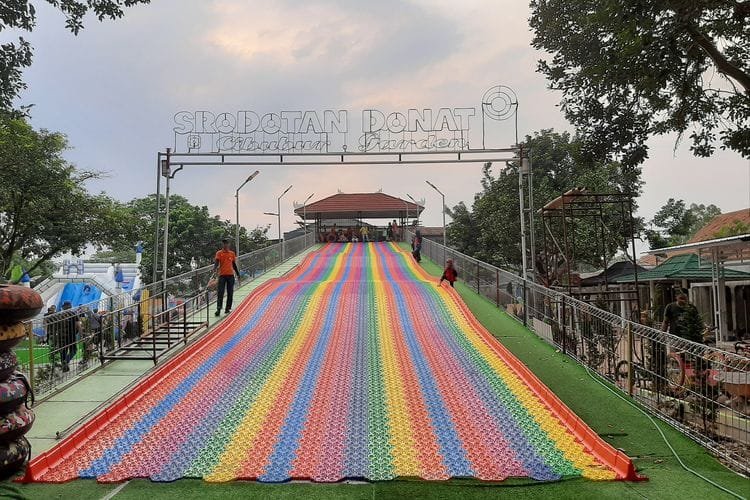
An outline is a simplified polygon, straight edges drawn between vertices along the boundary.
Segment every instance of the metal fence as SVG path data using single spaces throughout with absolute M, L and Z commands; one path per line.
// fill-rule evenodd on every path
M 157 360 L 164 353 L 181 342 L 186 342 L 188 336 L 200 329 L 202 323 L 209 323 L 206 317 L 209 307 L 216 302 L 216 282 L 212 266 L 207 266 L 146 286 L 132 294 L 123 294 L 30 320 L 26 323 L 29 336 L 14 349 L 18 359 L 18 369 L 27 376 L 39 401 L 59 388 L 95 369 L 117 352 L 134 351 L 132 358 Z M 263 248 L 238 257 L 237 263 L 240 274 L 240 286 L 259 277 L 282 262 L 282 243 L 286 260 L 315 245 L 314 233 L 308 234 Z
M 716 454 L 726 465 L 745 473 L 750 473 L 750 358 L 744 355 L 689 341 L 643 324 L 626 319 L 560 292 L 549 289 L 427 239 L 423 239 L 422 254 L 439 264 L 446 259 L 452 259 L 462 282 L 523 323 L 539 336 L 588 368 L 608 380 L 651 412 L 680 430 Z

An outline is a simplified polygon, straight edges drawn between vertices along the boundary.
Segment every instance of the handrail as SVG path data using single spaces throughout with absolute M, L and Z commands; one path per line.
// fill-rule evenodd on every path
M 277 243 L 243 254 L 236 259 L 239 264 L 261 254 L 281 250 L 282 244 L 286 248 L 303 242 L 302 249 L 308 248 L 315 243 L 314 232 L 299 237 Z M 160 293 L 172 284 L 200 275 L 209 275 L 213 269 L 213 264 L 199 268 L 166 278 L 168 279 L 144 285 L 140 290 L 147 290 L 152 294 Z M 112 294 L 107 298 L 81 304 L 77 307 L 98 308 L 103 301 L 113 305 L 113 309 L 132 304 L 134 291 Z M 47 278 L 34 289 L 41 293 L 50 287 L 54 282 L 49 284 L 41 290 L 38 288 L 50 280 L 61 280 L 56 283 L 91 280 L 96 284 L 107 291 L 111 291 L 111 288 L 103 284 L 92 276 L 83 276 L 69 279 L 55 277 Z M 61 310 L 48 317 L 52 319 L 63 316 Z M 294 256 L 294 254 L 285 255 L 285 260 Z
M 95 315 L 90 307 L 103 301 L 86 304 L 79 310 L 69 310 L 29 320 L 25 323 L 29 333 L 26 344 L 18 348 L 26 353 L 19 352 L 19 369 L 27 375 L 40 399 L 47 397 L 60 387 L 69 383 L 96 368 L 93 362 L 97 357 L 102 362 L 112 358 L 115 351 L 128 345 L 131 339 L 153 330 L 159 321 L 181 311 L 185 330 L 190 326 L 187 316 L 191 316 L 200 308 L 201 314 L 208 314 L 207 306 L 214 303 L 216 294 L 210 281 L 214 266 L 205 266 L 200 269 L 172 277 L 146 286 L 137 300 L 128 293 L 104 299 L 108 304 Z M 308 234 L 247 253 L 239 257 L 238 266 L 247 279 L 243 279 L 244 285 L 281 263 L 281 244 L 285 247 L 285 261 L 316 244 L 314 233 Z M 149 359 L 159 358 L 161 353 L 155 349 L 156 337 L 150 339 L 152 355 Z M 73 315 L 79 320 L 70 323 Z

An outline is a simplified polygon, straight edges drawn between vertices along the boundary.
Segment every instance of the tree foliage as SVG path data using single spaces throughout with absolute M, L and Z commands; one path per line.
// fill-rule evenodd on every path
M 736 219 L 729 224 L 722 227 L 714 233 L 713 238 L 724 238 L 733 236 L 737 236 L 746 234 L 750 234 L 750 224 L 743 222 L 742 220 Z
M 533 46 L 551 54 L 550 59 L 540 61 L 539 70 L 550 80 L 552 88 L 563 91 L 562 107 L 567 117 L 587 138 L 587 149 L 594 155 L 616 153 L 625 165 L 640 164 L 647 156 L 646 139 L 651 136 L 668 133 L 689 134 L 692 152 L 699 156 L 710 156 L 720 141 L 721 147 L 737 151 L 747 159 L 750 155 L 750 0 L 706 1 L 682 0 L 630 0 L 626 2 L 610 0 L 532 0 L 530 24 L 534 32 Z
M 651 228 L 646 230 L 645 234 L 651 249 L 655 249 L 687 243 L 698 231 L 716 216 L 721 214 L 721 210 L 715 205 L 692 204 L 688 207 L 684 200 L 676 200 L 671 197 L 663 207 L 656 213 L 651 221 Z
M 172 276 L 190 270 L 190 262 L 194 257 L 199 267 L 211 264 L 223 238 L 229 238 L 234 242 L 236 224 L 209 213 L 208 207 L 192 205 L 184 196 L 172 195 L 170 201 L 168 275 Z M 111 250 L 115 252 L 132 251 L 136 241 L 143 241 L 144 250 L 142 259 L 143 277 L 148 282 L 152 277 L 153 239 L 156 228 L 156 195 L 145 197 L 132 200 L 126 205 L 124 217 L 131 222 L 128 232 L 110 243 Z M 263 247 L 268 244 L 267 236 L 268 226 L 251 229 L 240 227 L 240 238 L 241 252 L 246 253 Z M 162 218 L 166 199 L 162 196 L 161 202 Z M 160 246 L 159 254 L 164 250 Z
M 22 78 L 22 71 L 31 65 L 33 50 L 29 42 L 20 36 L 17 43 L 11 42 L 0 44 L 0 109 L 10 110 L 13 106 L 13 101 L 26 86 Z M 124 9 L 139 4 L 148 4 L 151 0 L 44 0 L 49 4 L 61 12 L 65 17 L 65 27 L 76 36 L 84 26 L 84 17 L 91 12 L 99 21 L 121 18 L 124 14 Z M 0 8 L 0 32 L 10 29 L 32 32 L 36 25 L 36 9 L 32 0 L 4 0 Z
M 77 170 L 61 156 L 67 145 L 64 135 L 43 130 L 36 131 L 23 119 L 0 113 L 0 215 L 0 274 L 4 274 L 12 262 L 21 260 L 29 264 L 28 270 L 31 274 L 38 267 L 61 253 L 82 251 L 86 244 L 103 244 L 123 233 L 127 221 L 117 217 L 118 203 L 105 195 L 92 195 L 85 188 L 85 181 L 98 177 L 99 173 Z
M 476 195 L 470 212 L 462 203 L 450 210 L 453 220 L 448 229 L 449 242 L 452 246 L 481 260 L 506 268 L 519 268 L 521 263 L 520 234 L 520 216 L 518 202 L 518 165 L 513 163 L 493 175 L 493 166 L 487 163 L 483 169 L 482 191 Z M 597 192 L 639 194 L 641 185 L 639 168 L 625 168 L 615 162 L 591 161 L 582 151 L 584 141 L 579 137 L 546 129 L 526 138 L 526 146 L 531 150 L 534 185 L 535 210 L 574 187 L 582 186 Z M 598 266 L 602 264 L 600 255 L 601 227 L 590 220 L 571 228 L 571 238 L 576 248 L 575 256 L 579 264 Z M 627 229 L 619 226 L 621 219 L 618 208 L 611 207 L 605 210 L 606 240 L 606 254 L 609 259 L 625 244 L 621 232 Z M 537 218 L 536 229 L 537 253 L 542 253 L 542 221 Z M 551 246 L 550 252 L 558 252 Z

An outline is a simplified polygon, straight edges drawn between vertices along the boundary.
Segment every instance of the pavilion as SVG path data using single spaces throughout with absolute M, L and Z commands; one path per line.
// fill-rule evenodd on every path
M 314 223 L 316 234 L 320 234 L 335 224 L 342 229 L 340 222 L 344 221 L 348 223 L 355 222 L 360 225 L 378 226 L 364 221 L 383 220 L 382 226 L 395 219 L 400 227 L 410 225 L 418 219 L 424 207 L 415 203 L 380 192 L 368 193 L 338 193 L 294 209 L 294 213 L 304 221 Z

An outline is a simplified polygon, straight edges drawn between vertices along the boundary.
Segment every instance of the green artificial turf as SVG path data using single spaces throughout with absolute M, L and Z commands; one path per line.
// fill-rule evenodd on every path
M 706 500 L 733 498 L 682 469 L 648 419 L 593 380 L 581 366 L 546 343 L 506 314 L 462 284 L 457 282 L 457 290 L 478 319 L 573 410 L 608 442 L 632 456 L 639 472 L 648 476 L 649 481 L 634 483 L 617 481 L 602 482 L 574 479 L 553 483 L 530 484 L 516 481 L 492 484 L 473 480 L 456 480 L 437 482 L 401 480 L 378 483 L 356 484 L 332 484 L 291 483 L 274 485 L 249 482 L 211 484 L 198 480 L 182 480 L 171 483 L 153 483 L 147 480 L 135 480 L 126 484 L 116 495 L 117 500 L 169 499 L 182 500 L 190 498 L 213 499 L 237 498 L 325 500 L 346 499 L 459 499 L 464 500 L 503 497 L 573 499 L 627 499 L 634 498 L 675 499 L 701 498 Z M 664 423 L 658 423 L 669 441 L 687 465 L 720 484 L 744 496 L 750 496 L 750 480 L 740 477 L 724 467 L 701 447 Z M 0 484 L 0 498 L 14 490 L 21 494 L 19 498 L 88 500 L 102 498 L 119 485 L 102 485 L 90 480 L 78 480 L 60 485 L 33 484 L 29 485 Z M 425 259 L 421 264 L 430 273 L 438 277 L 442 270 Z

